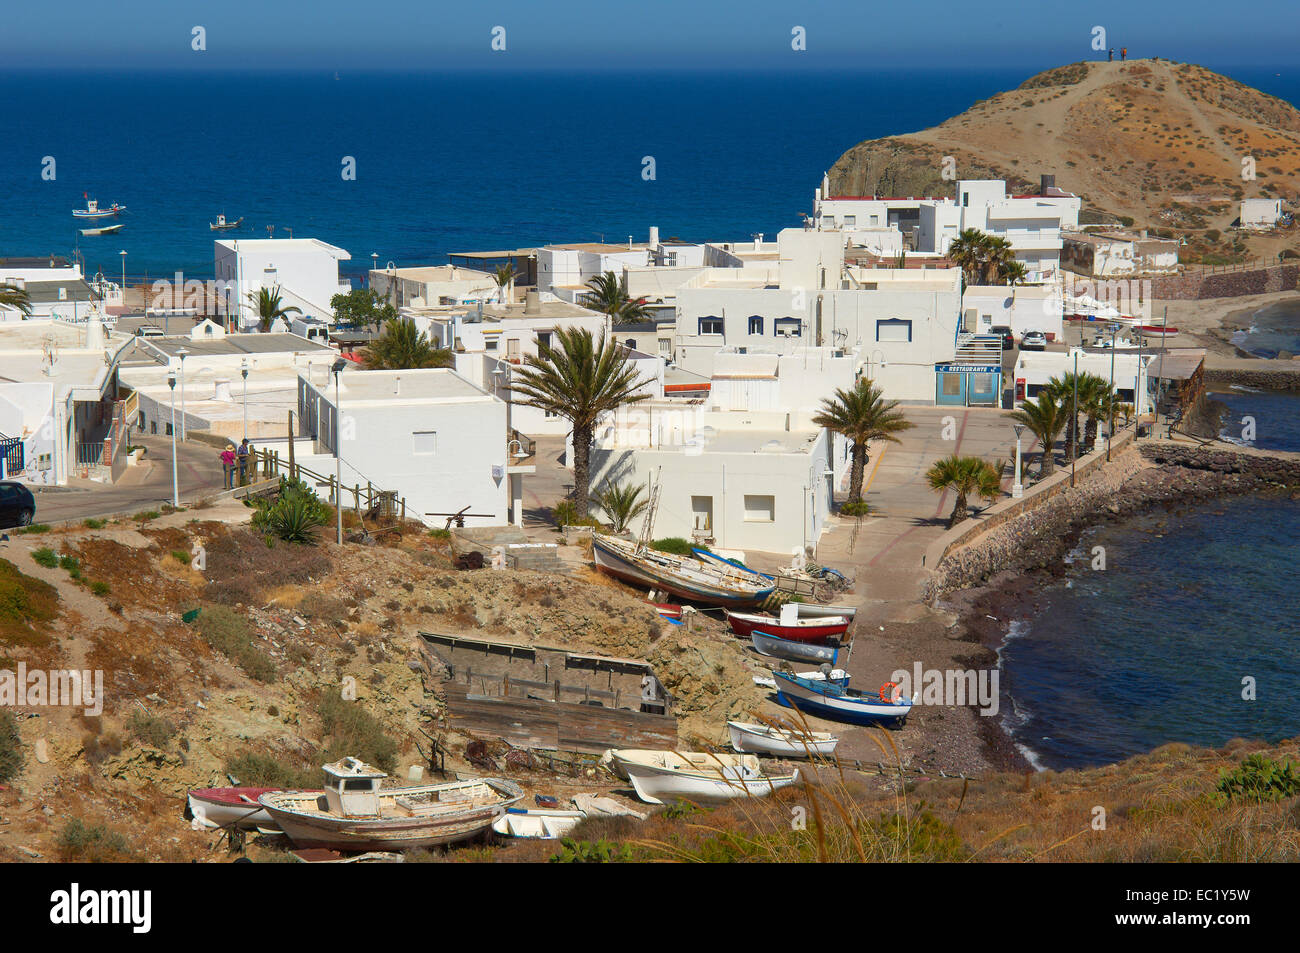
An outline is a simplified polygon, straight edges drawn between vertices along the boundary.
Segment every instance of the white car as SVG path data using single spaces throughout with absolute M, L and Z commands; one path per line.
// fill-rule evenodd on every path
M 1047 342 L 1045 334 L 1039 331 L 1026 331 L 1022 337 L 1021 342 L 1021 350 L 1045 350 Z

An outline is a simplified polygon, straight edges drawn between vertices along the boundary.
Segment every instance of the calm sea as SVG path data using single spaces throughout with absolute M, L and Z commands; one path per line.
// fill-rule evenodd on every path
M 648 226 L 658 225 L 664 238 L 734 240 L 800 223 L 823 173 L 844 150 L 863 139 L 918 130 L 935 124 L 1043 68 L 1015 66 L 996 70 L 948 72 L 586 74 L 424 73 L 356 74 L 0 73 L 0 96 L 14 122 L 0 144 L 0 255 L 66 254 L 79 244 L 90 272 L 121 273 L 121 249 L 132 277 L 182 271 L 200 278 L 213 270 L 211 222 L 219 212 L 245 219 L 244 237 L 293 234 L 323 239 L 349 250 L 353 275 L 368 269 L 372 253 L 401 265 L 442 261 L 449 252 L 572 241 L 644 239 Z M 115 236 L 79 237 L 70 210 L 83 204 L 83 191 L 105 204 L 124 203 L 126 228 Z M 1293 100 L 1300 99 L 1300 79 L 1259 69 L 1231 74 Z M 356 158 L 356 181 L 341 178 L 345 156 Z M 46 155 L 56 160 L 54 181 L 40 177 Z M 654 158 L 654 180 L 643 179 L 646 156 Z

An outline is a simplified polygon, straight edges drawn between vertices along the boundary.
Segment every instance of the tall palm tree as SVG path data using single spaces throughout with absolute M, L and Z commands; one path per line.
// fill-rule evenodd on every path
M 610 517 L 615 534 L 622 534 L 630 522 L 645 511 L 649 504 L 648 499 L 641 498 L 645 487 L 640 484 L 605 484 L 593 494 L 594 501 Z
M 24 316 L 29 316 L 32 312 L 29 293 L 26 289 L 7 284 L 0 284 L 0 306 L 6 306 L 14 308 L 21 312 Z
M 932 489 L 941 492 L 950 489 L 956 493 L 956 502 L 947 524 L 950 528 L 968 517 L 968 496 L 973 493 L 985 499 L 992 500 L 1001 493 L 1001 480 L 1000 469 L 976 456 L 958 456 L 954 454 L 934 462 L 925 475 Z
M 394 370 L 451 367 L 454 363 L 450 350 L 435 348 L 425 334 L 417 329 L 414 320 L 407 317 L 386 320 L 382 333 L 363 351 L 363 362 L 366 369 L 375 370 Z
M 1039 393 L 1037 400 L 1025 400 L 1019 409 L 1009 414 L 1012 419 L 1024 425 L 1038 440 L 1043 447 L 1039 471 L 1039 479 L 1052 475 L 1055 468 L 1054 445 L 1066 423 L 1066 409 L 1059 403 L 1055 393 L 1044 387 Z
M 814 423 L 843 436 L 851 442 L 852 461 L 848 504 L 861 503 L 865 467 L 868 461 L 868 443 L 873 440 L 899 442 L 895 434 L 916 426 L 897 411 L 898 401 L 884 401 L 881 389 L 876 387 L 869 378 L 860 378 L 852 389 L 837 389 L 834 397 L 823 399 L 821 410 L 813 419 Z
M 503 304 L 509 304 L 510 293 L 514 283 L 519 276 L 511 264 L 503 264 L 495 269 L 492 276 L 499 293 L 500 299 Z
M 589 291 L 582 296 L 582 305 L 609 315 L 613 323 L 630 323 L 649 319 L 651 315 L 644 298 L 632 299 L 628 294 L 626 278 L 621 279 L 611 270 L 594 276 L 585 284 Z
M 280 286 L 276 285 L 273 289 L 263 288 L 248 292 L 247 299 L 253 307 L 260 320 L 260 330 L 264 332 L 268 331 L 271 325 L 276 319 L 285 318 L 294 313 L 301 314 L 301 309 L 295 306 L 283 307 L 282 303 Z
M 590 451 L 596 425 L 600 418 L 624 405 L 648 399 L 649 394 L 637 392 L 644 384 L 626 350 L 602 334 L 597 341 L 589 329 L 556 328 L 552 344 L 539 344 L 538 355 L 528 355 L 512 381 L 512 389 L 526 398 L 521 403 L 568 419 L 571 423 L 574 449 L 574 502 L 578 517 L 587 517 L 590 486 Z

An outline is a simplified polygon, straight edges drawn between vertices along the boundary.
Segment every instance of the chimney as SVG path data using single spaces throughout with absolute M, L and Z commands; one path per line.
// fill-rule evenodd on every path
M 1041 174 L 1040 179 L 1040 195 L 1046 196 L 1049 190 L 1055 188 L 1055 174 Z
M 524 315 L 537 315 L 541 313 L 541 304 L 539 291 L 531 290 L 525 294 L 525 304 Z

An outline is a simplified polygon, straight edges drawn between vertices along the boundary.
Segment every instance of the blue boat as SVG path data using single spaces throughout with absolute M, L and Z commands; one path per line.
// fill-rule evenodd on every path
M 774 671 L 773 676 L 778 688 L 778 701 L 785 706 L 835 721 L 864 725 L 880 724 L 901 727 L 912 710 L 914 700 L 885 695 L 882 687 L 882 692 L 863 692 L 832 681 L 813 680 Z

